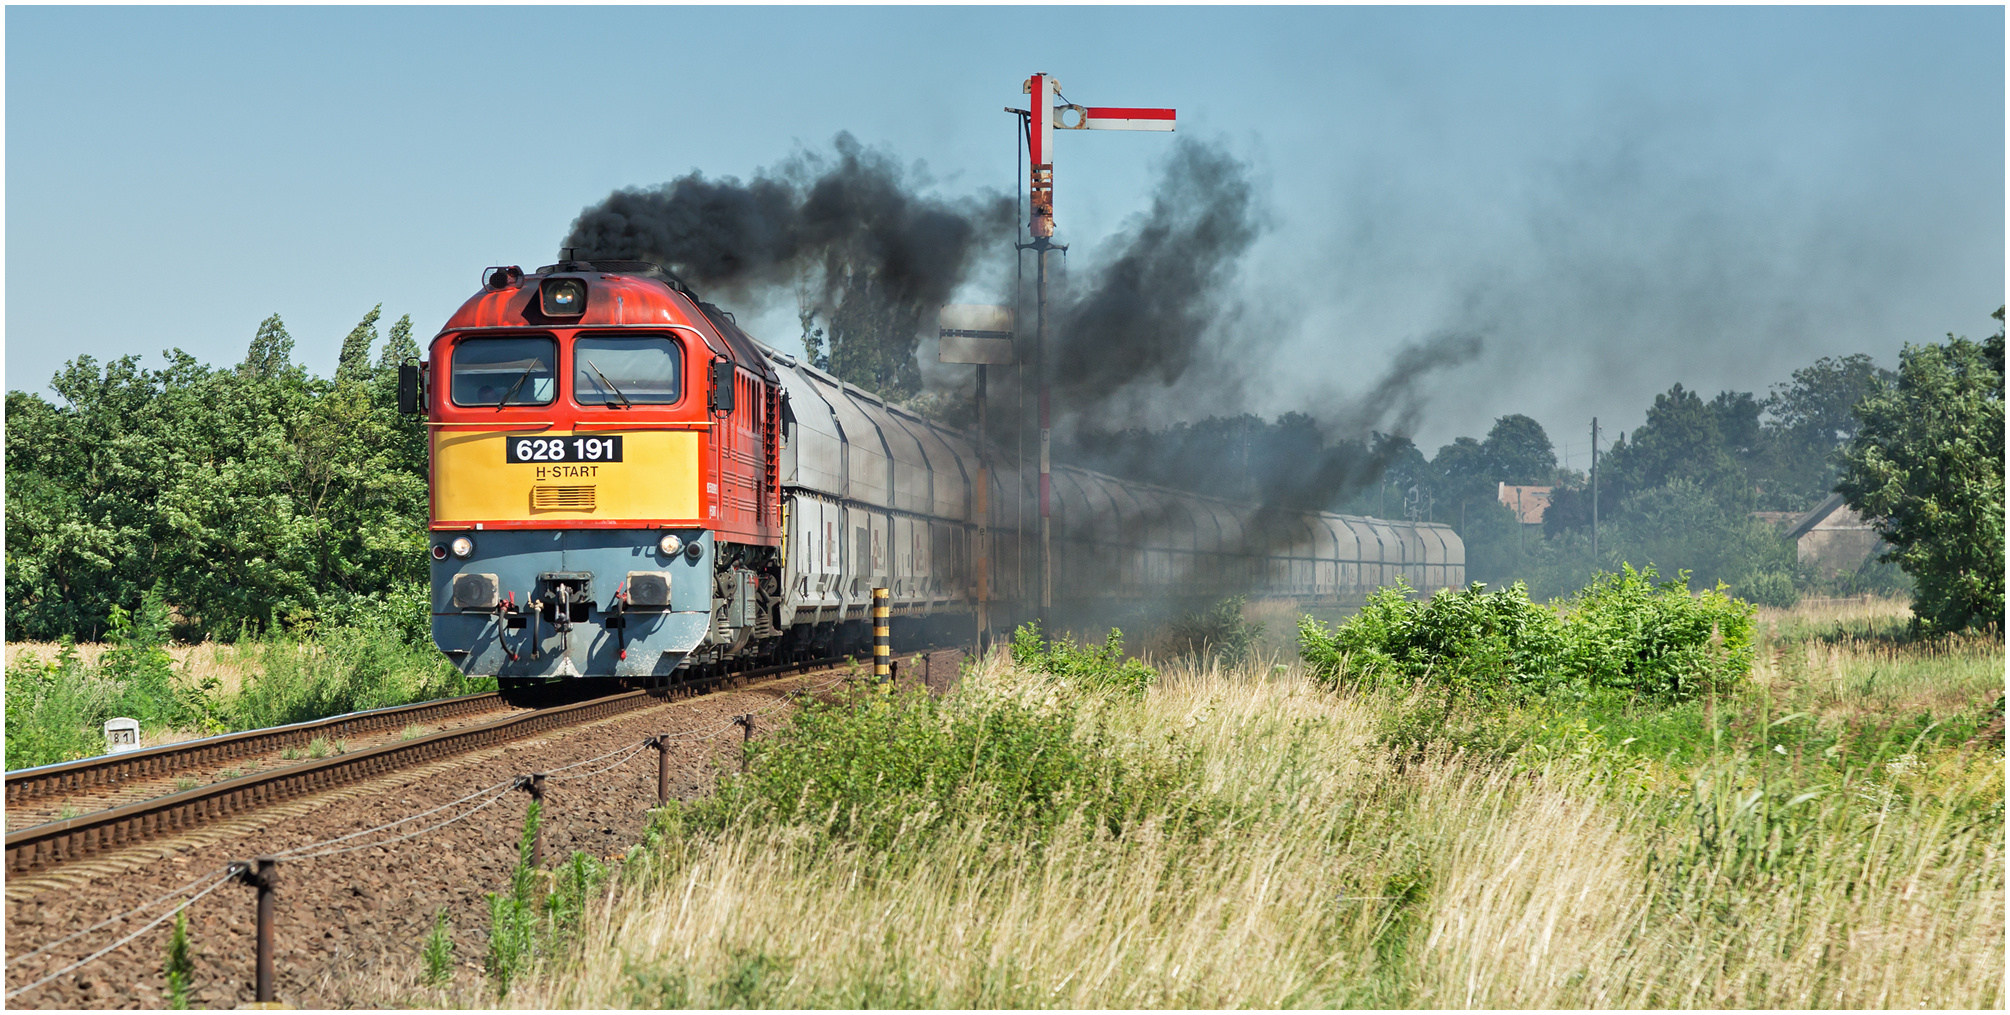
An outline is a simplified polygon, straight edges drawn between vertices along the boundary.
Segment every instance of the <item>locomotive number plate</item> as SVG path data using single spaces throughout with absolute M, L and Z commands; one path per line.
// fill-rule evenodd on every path
M 512 438 L 506 442 L 506 463 L 622 462 L 622 439 L 619 435 L 605 436 L 544 437 Z

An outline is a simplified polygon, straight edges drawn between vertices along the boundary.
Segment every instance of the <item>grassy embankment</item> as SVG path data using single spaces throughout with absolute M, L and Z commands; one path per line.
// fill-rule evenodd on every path
M 586 857 L 559 868 L 542 932 L 520 921 L 490 967 L 510 970 L 503 1003 L 523 1007 L 769 1006 L 1994 1007 L 2003 1004 L 2003 750 L 1987 733 L 2003 686 L 2003 646 L 1986 636 L 1906 642 L 1902 606 L 1875 603 L 1761 612 L 1749 679 L 1722 681 L 1688 700 L 1609 691 L 1450 697 L 1422 682 L 1320 681 L 1298 660 L 1164 665 L 1156 679 L 1076 654 L 993 655 L 944 700 L 914 695 L 810 709 L 754 750 L 750 777 L 725 776 L 715 796 L 668 810 L 603 891 Z M 499 983 L 465 974 L 441 987 L 398 987 L 387 1001 L 493 1004 Z M 534 916 L 538 883 L 521 878 L 518 890 Z
M 390 626 L 379 630 L 340 626 L 311 637 L 279 636 L 185 646 L 139 637 L 108 644 L 8 643 L 6 650 L 6 767 L 10 770 L 103 754 L 103 722 L 118 715 L 140 719 L 144 745 L 171 743 L 229 731 L 305 721 L 336 714 L 493 689 L 493 681 L 464 678 L 432 645 L 415 646 Z

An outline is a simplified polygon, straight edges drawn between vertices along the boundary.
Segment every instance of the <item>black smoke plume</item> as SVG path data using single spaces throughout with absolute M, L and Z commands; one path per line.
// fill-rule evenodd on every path
M 1081 291 L 1063 297 L 1056 316 L 1057 347 L 1050 376 L 1063 445 L 1093 453 L 1114 432 L 1173 410 L 1191 420 L 1206 413 L 1228 418 L 1247 411 L 1249 397 L 1276 368 L 1273 337 L 1293 324 L 1273 308 L 1251 309 L 1237 296 L 1245 256 L 1264 230 L 1266 213 L 1247 166 L 1218 144 L 1182 140 L 1176 147 L 1153 194 L 1151 207 L 1108 246 Z M 1375 439 L 1375 433 L 1408 434 L 1429 400 L 1428 374 L 1472 360 L 1482 345 L 1476 336 L 1462 333 L 1439 335 L 1403 346 L 1383 373 L 1364 391 L 1340 391 L 1348 365 L 1337 361 L 1302 363 L 1303 370 L 1330 377 L 1327 393 L 1305 408 L 1324 439 L 1314 447 L 1296 447 L 1289 462 L 1244 463 L 1246 474 L 1261 478 L 1252 495 L 1266 511 L 1330 510 L 1376 483 L 1403 443 Z M 1192 475 L 1201 492 L 1211 489 L 1205 476 L 1220 464 L 1183 457 L 1178 461 L 1128 463 L 1136 470 L 1153 476 Z M 1157 442 L 1171 453 L 1179 442 Z
M 922 319 L 950 297 L 981 257 L 1000 257 L 1012 229 L 1012 199 L 988 194 L 958 200 L 927 196 L 925 169 L 906 170 L 888 153 L 867 149 L 847 133 L 839 133 L 829 154 L 804 152 L 743 182 L 734 178 L 707 179 L 698 171 L 653 188 L 620 190 L 580 214 L 563 242 L 580 259 L 638 259 L 660 263 L 702 291 L 718 291 L 754 302 L 782 287 L 796 294 L 812 358 L 850 380 L 909 393 L 919 382 L 912 355 Z
M 1144 214 L 1111 244 L 1112 253 L 1090 273 L 1089 285 L 1059 308 L 1055 332 L 1059 341 L 1050 375 L 1057 404 L 1069 414 L 1086 419 L 1122 412 L 1132 393 L 1175 387 L 1196 366 L 1218 366 L 1223 329 L 1235 306 L 1234 288 L 1242 258 L 1262 232 L 1259 207 L 1247 167 L 1216 143 L 1179 141 Z
M 924 170 L 906 170 L 894 157 L 839 133 L 829 152 L 804 152 L 745 181 L 692 173 L 656 187 L 618 191 L 578 216 L 565 242 L 581 258 L 631 258 L 660 262 L 702 290 L 717 290 L 757 304 L 794 294 L 811 359 L 846 378 L 893 395 L 911 394 L 919 385 L 914 341 L 925 319 L 987 262 L 1004 262 L 1015 232 L 1013 199 L 989 194 L 963 198 L 930 196 Z M 1108 242 L 1073 256 L 1090 264 L 1077 286 L 1059 287 L 1052 301 L 1048 373 L 1062 446 L 1093 447 L 1095 434 L 1201 416 L 1241 414 L 1271 377 L 1277 336 L 1296 325 L 1285 309 L 1251 306 L 1240 296 L 1245 258 L 1265 229 L 1268 213 L 1248 166 L 1220 144 L 1183 139 L 1174 145 L 1146 210 Z M 1375 432 L 1407 433 L 1426 403 L 1427 374 L 1473 357 L 1479 341 L 1469 336 L 1441 336 L 1405 347 L 1367 390 L 1346 390 L 1348 364 L 1306 361 L 1301 368 L 1333 379 L 1306 409 L 1324 442 L 1258 472 L 1270 477 L 1251 493 L 1268 510 L 1302 510 L 1334 507 L 1380 479 L 1391 444 L 1368 439 Z M 1186 461 L 1149 470 L 1206 469 L 1209 463 Z M 1030 338 L 1032 312 L 1021 312 Z

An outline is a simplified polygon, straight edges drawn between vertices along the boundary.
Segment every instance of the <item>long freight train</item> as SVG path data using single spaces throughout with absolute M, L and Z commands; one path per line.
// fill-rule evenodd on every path
M 994 628 L 1031 615 L 1029 590 L 1037 587 L 1037 504 L 995 471 L 988 501 L 991 566 L 977 567 L 976 458 L 970 440 L 759 343 L 658 266 L 636 261 L 570 261 L 538 269 L 494 268 L 401 379 L 401 408 L 425 413 L 431 434 L 432 613 L 435 643 L 467 673 L 496 676 L 506 687 L 550 678 L 589 677 L 651 682 L 781 660 L 865 651 L 872 588 L 889 588 L 896 637 L 968 637 L 975 633 L 979 575 L 986 573 Z M 1315 513 L 1278 513 L 1057 465 L 1051 479 L 1055 602 L 1073 605 L 1201 600 L 1235 593 L 1347 602 L 1401 576 L 1424 591 L 1464 583 L 1464 546 L 1447 526 Z

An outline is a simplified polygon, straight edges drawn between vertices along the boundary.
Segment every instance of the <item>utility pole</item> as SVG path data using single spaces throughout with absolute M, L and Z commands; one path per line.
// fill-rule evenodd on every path
M 1028 138 L 1031 242 L 1018 246 L 1036 251 L 1036 321 L 1033 371 L 1036 377 L 1039 444 L 1040 578 L 1039 621 L 1046 628 L 1052 605 L 1053 579 L 1050 498 L 1050 399 L 1045 355 L 1048 335 L 1048 251 L 1067 248 L 1052 242 L 1054 229 L 1052 131 L 1061 129 L 1173 131 L 1177 122 L 1174 109 L 1122 107 L 1086 107 L 1070 103 L 1055 103 L 1061 87 L 1049 73 L 1034 73 L 1022 87 L 1029 98 L 1030 110 L 1005 109 L 1024 118 Z
M 1524 543 L 1525 520 L 1523 512 L 1522 498 L 1523 488 L 1517 485 L 1516 490 L 1516 498 L 1515 511 L 1517 526 L 1517 550 L 1518 558 L 1524 551 Z
M 1592 545 L 1594 568 L 1598 559 L 1598 545 L 1599 541 L 1598 524 L 1598 443 L 1599 431 L 1597 417 L 1592 419 L 1591 439 L 1592 443 L 1590 479 L 1592 506 Z

